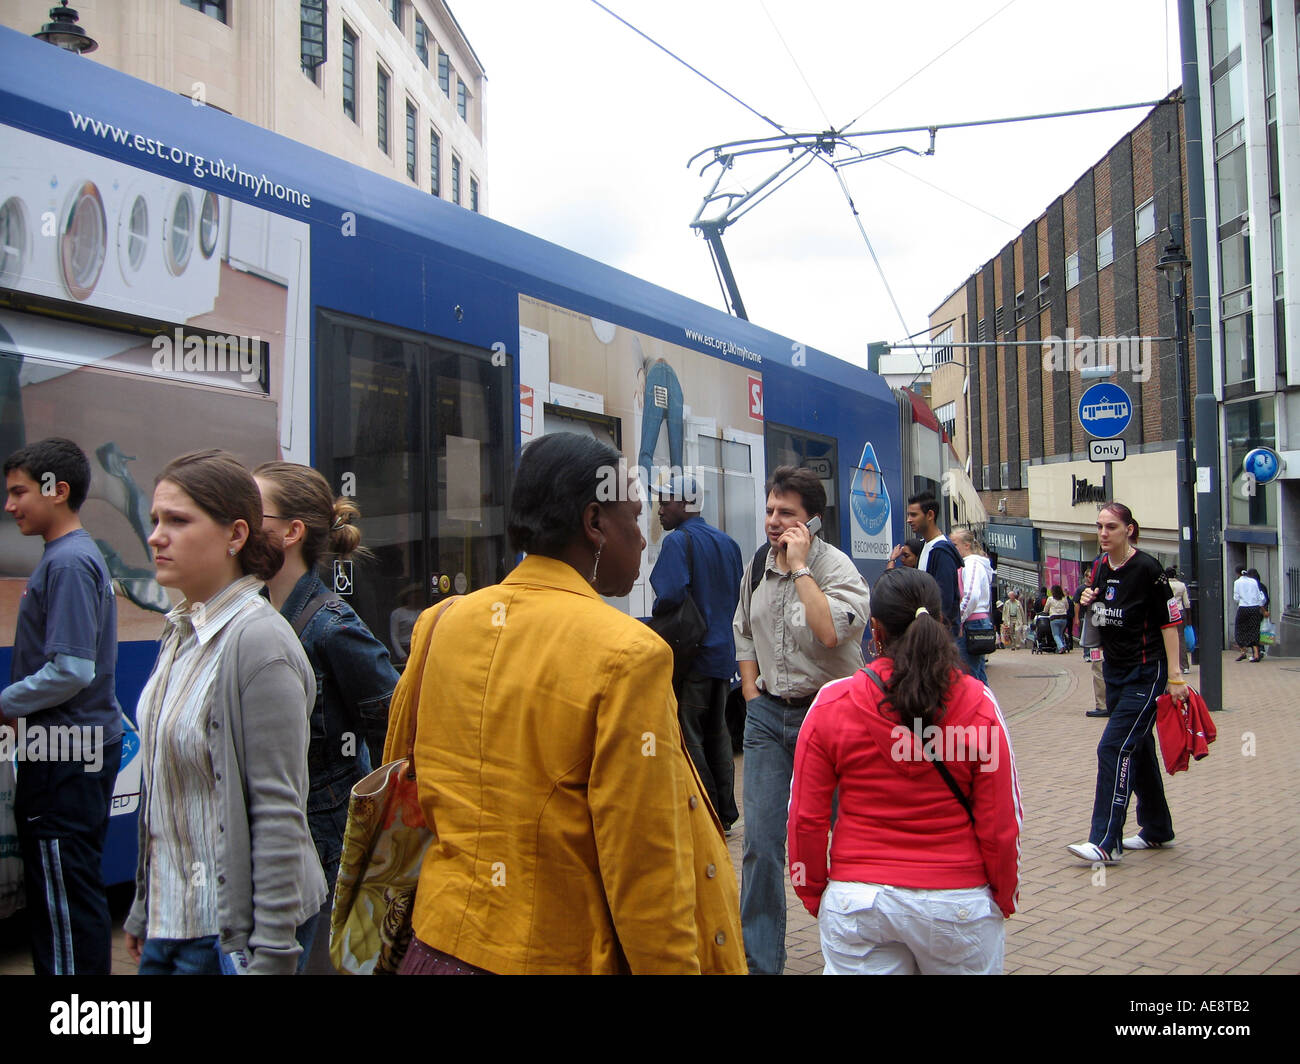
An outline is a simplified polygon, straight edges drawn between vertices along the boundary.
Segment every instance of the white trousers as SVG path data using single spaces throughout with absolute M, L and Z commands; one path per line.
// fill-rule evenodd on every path
M 830 880 L 821 900 L 818 919 L 826 975 L 879 974 L 998 974 L 1002 974 L 1005 942 L 1004 919 L 988 886 L 953 889 L 917 889 Z

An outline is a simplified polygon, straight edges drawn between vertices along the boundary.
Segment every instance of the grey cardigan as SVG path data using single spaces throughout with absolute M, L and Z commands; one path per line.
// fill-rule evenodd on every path
M 310 708 L 315 704 L 315 676 L 291 626 L 262 598 L 246 612 L 230 621 L 239 628 L 223 651 L 213 682 L 208 742 L 221 816 L 217 846 L 217 867 L 210 879 L 217 887 L 222 951 L 248 950 L 250 974 L 293 974 L 300 951 L 294 931 L 321 908 L 328 892 L 305 816 L 308 781 L 307 758 Z M 147 931 L 148 878 L 145 798 L 142 794 L 135 898 L 124 929 L 142 939 Z

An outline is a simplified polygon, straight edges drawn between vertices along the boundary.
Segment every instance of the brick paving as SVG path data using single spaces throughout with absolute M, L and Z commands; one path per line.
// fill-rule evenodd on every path
M 988 659 L 989 680 L 1010 727 L 1024 806 L 1020 911 L 1007 923 L 1006 970 L 1008 974 L 1225 974 L 1300 973 L 1300 776 L 1296 773 L 1300 739 L 1300 659 L 1278 659 L 1251 666 L 1224 654 L 1224 709 L 1214 714 L 1218 735 L 1210 756 L 1174 777 L 1163 777 L 1178 839 L 1175 849 L 1127 853 L 1119 865 L 1094 871 L 1065 852 L 1066 844 L 1086 840 L 1096 777 L 1095 748 L 1106 720 L 1083 716 L 1093 706 L 1090 668 L 1079 655 L 1037 655 L 1024 651 L 999 651 Z M 818 974 L 822 967 L 816 923 L 788 887 L 787 974 Z M 740 863 L 743 823 L 729 841 L 736 866 Z M 1128 834 L 1138 832 L 1133 807 L 1129 807 Z
M 988 675 L 1010 725 L 1025 811 L 1020 910 L 1007 924 L 1007 974 L 1300 974 L 1300 776 L 1296 775 L 1300 740 L 1300 659 L 1265 660 L 1261 665 L 1239 664 L 1225 653 L 1225 706 L 1214 718 L 1220 734 L 1208 758 L 1175 777 L 1163 777 L 1179 841 L 1173 850 L 1128 853 L 1120 865 L 1096 871 L 1075 862 L 1064 846 L 1086 838 L 1095 782 L 1095 744 L 1106 721 L 1083 716 L 1092 705 L 1090 669 L 1078 655 L 1034 655 L 1025 650 L 993 654 Z M 816 923 L 788 889 L 787 974 L 816 974 L 822 967 Z M 21 928 L 12 920 L 0 922 L 0 975 L 31 973 Z M 114 941 L 114 972 L 133 972 L 120 929 Z M 728 840 L 738 878 L 743 837 L 743 821 Z M 1137 832 L 1130 808 L 1129 833 Z M 737 760 L 738 800 L 742 772 Z

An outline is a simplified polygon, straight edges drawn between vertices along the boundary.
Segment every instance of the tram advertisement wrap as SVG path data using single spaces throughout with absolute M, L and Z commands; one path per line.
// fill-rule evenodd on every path
M 850 495 L 851 525 L 851 556 L 856 559 L 886 560 L 893 548 L 891 518 L 891 505 L 887 489 L 873 445 L 869 440 L 865 445 L 853 477 Z
M 740 365 L 578 312 L 521 295 L 521 385 L 550 399 L 532 408 L 532 433 L 567 431 L 588 434 L 613 444 L 624 453 L 629 470 L 640 467 L 648 485 L 664 482 L 675 470 L 694 473 L 701 488 L 701 513 L 705 520 L 731 535 L 747 556 L 756 549 L 762 521 L 765 460 L 763 431 L 754 413 L 755 384 L 761 396 L 762 376 L 753 365 Z M 635 616 L 648 616 L 654 598 L 647 581 L 664 537 L 653 499 L 643 508 L 642 527 L 647 543 L 640 579 L 628 598 L 615 603 Z

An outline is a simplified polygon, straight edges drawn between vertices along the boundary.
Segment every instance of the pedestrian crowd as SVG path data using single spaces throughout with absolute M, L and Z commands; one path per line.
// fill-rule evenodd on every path
M 521 561 L 501 583 L 440 602 L 411 624 L 400 678 L 385 646 L 317 574 L 323 560 L 363 555 L 358 508 L 310 467 L 273 461 L 250 471 L 226 451 L 198 451 L 170 461 L 154 483 L 149 541 L 158 583 L 180 597 L 165 619 L 157 660 L 134 710 L 143 768 L 135 894 L 124 932 L 141 974 L 327 973 L 330 912 L 353 786 L 410 749 L 421 814 L 437 830 L 420 863 L 402 974 L 783 972 L 787 880 L 819 925 L 827 973 L 1001 973 L 1006 919 L 1016 911 L 1022 812 L 1011 739 L 985 667 L 995 646 L 1017 646 L 1036 612 L 1047 615 L 1059 650 L 1075 609 L 1097 628 L 1097 713 L 1106 716 L 1089 841 L 1068 847 L 1080 861 L 1115 864 L 1124 850 L 1167 848 L 1175 838 L 1151 738 L 1158 694 L 1186 697 L 1180 648 L 1187 601 L 1153 557 L 1136 548 L 1140 529 L 1125 505 L 1105 503 L 1097 520 L 1100 554 L 1074 603 L 1056 585 L 1028 610 L 1015 590 L 998 600 L 993 565 L 970 529 L 944 536 L 934 495 L 908 498 L 911 533 L 870 589 L 852 559 L 820 534 L 828 503 L 823 482 L 809 468 L 780 466 L 767 481 L 763 542 L 748 560 L 732 538 L 706 520 L 702 480 L 683 472 L 651 485 L 664 535 L 649 580 L 653 615 L 643 623 L 601 600 L 629 595 L 641 572 L 643 481 L 615 448 L 589 437 L 557 432 L 523 449 L 506 526 Z M 54 761 L 22 764 L 15 799 L 36 972 L 107 974 L 112 930 L 100 867 L 126 720 L 115 697 L 116 605 L 107 567 L 77 515 L 91 480 L 88 459 L 72 441 L 48 438 L 6 460 L 7 512 L 46 548 L 20 603 L 10 683 L 0 689 L 0 720 L 97 727 L 102 768 Z M 1256 651 L 1267 592 L 1239 580 L 1238 644 Z M 728 710 L 736 673 L 743 702 L 743 810 L 737 807 Z M 725 836 L 744 814 L 742 884 L 737 892 Z M 1130 794 L 1137 798 L 1139 835 L 1122 836 Z

